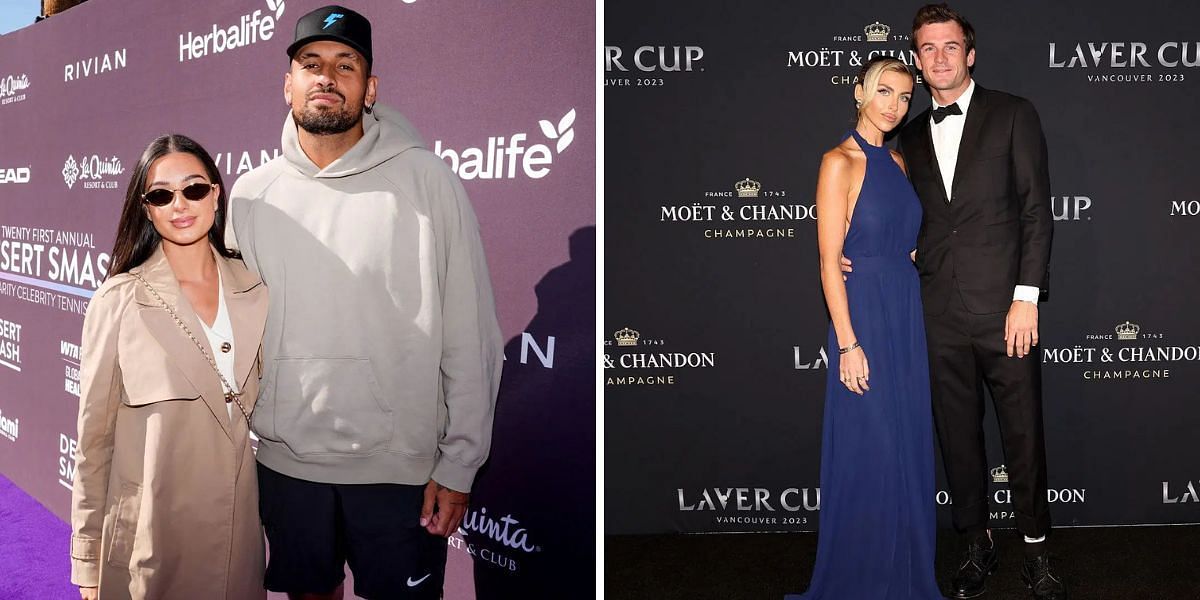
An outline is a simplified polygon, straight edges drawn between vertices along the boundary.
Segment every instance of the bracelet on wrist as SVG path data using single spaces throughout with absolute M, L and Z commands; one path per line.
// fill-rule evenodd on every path
M 838 349 L 839 354 L 845 354 L 853 350 L 861 347 L 857 341 L 846 347 Z

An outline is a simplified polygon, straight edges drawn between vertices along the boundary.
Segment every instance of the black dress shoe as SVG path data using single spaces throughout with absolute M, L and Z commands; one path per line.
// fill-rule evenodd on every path
M 1037 600 L 1067 600 L 1067 594 L 1065 584 L 1051 572 L 1048 555 L 1043 554 L 1034 558 L 1025 559 L 1021 571 L 1021 577 L 1026 586 L 1032 590 Z
M 978 597 L 986 591 L 986 577 L 996 570 L 998 561 L 994 543 L 984 537 L 969 544 L 965 555 L 951 584 L 951 597 L 958 599 L 968 599 Z

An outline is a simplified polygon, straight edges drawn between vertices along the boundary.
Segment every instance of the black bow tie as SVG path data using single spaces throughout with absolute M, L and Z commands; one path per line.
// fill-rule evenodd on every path
M 957 103 L 952 103 L 951 105 L 944 107 L 935 109 L 931 112 L 934 123 L 939 123 L 950 115 L 961 115 L 962 112 Z

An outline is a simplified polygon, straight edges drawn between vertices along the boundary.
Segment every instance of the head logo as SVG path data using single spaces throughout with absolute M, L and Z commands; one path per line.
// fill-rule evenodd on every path
M 22 184 L 29 183 L 31 174 L 31 167 L 19 167 L 15 168 L 0 168 L 0 184 L 11 183 Z
M 555 155 L 563 153 L 574 140 L 573 122 L 576 116 L 576 109 L 571 109 L 555 124 L 547 120 L 539 120 L 539 126 L 546 139 L 555 140 L 554 151 L 544 144 L 534 144 L 525 148 L 523 144 L 528 138 L 528 134 L 523 132 L 504 136 L 488 137 L 486 147 L 466 148 L 460 152 L 449 148 L 443 149 L 441 139 L 435 142 L 434 153 L 449 163 L 451 169 L 463 180 L 480 179 L 516 179 L 519 167 L 524 176 L 534 179 L 540 179 L 548 175 Z
M 327 16 L 324 22 L 324 25 L 322 29 L 327 29 L 339 20 L 346 16 L 342 13 L 332 13 Z
M 285 0 L 266 0 L 267 7 L 275 14 L 263 15 L 261 10 L 255 10 L 252 14 L 242 15 L 236 24 L 224 28 L 212 23 L 207 33 L 195 33 L 191 31 L 179 35 L 179 62 L 201 58 L 210 54 L 217 54 L 269 40 L 273 37 L 275 24 L 285 11 Z

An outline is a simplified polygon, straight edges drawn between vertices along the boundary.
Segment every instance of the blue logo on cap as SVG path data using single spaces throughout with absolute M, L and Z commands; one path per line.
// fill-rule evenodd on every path
M 332 13 L 327 16 L 324 22 L 325 24 L 322 29 L 327 29 L 339 20 L 343 18 L 345 15 L 341 13 Z

